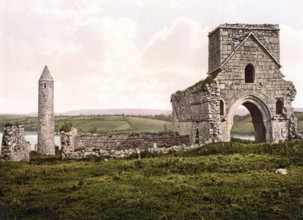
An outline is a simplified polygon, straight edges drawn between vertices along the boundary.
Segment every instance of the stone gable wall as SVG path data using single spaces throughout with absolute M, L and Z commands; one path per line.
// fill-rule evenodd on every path
M 227 113 L 229 108 L 233 103 L 233 98 L 237 97 L 237 94 L 245 92 L 251 95 L 251 91 L 256 91 L 263 95 L 263 100 L 268 106 L 274 117 L 276 114 L 275 112 L 276 108 L 275 104 L 277 98 L 283 98 L 284 103 L 285 112 L 289 118 L 291 113 L 290 108 L 296 92 L 292 82 L 283 80 L 283 76 L 277 65 L 273 61 L 253 39 L 248 39 L 243 45 L 230 59 L 223 68 L 221 73 L 216 78 L 220 88 L 221 93 L 221 97 L 227 104 Z M 245 66 L 249 63 L 253 64 L 255 68 L 255 83 L 244 83 L 244 76 Z
M 160 153 L 166 153 L 170 150 L 180 150 L 190 145 L 189 136 L 185 135 L 180 135 L 171 132 L 163 133 L 115 133 L 93 134 L 87 133 L 79 135 L 74 127 L 71 132 L 61 133 L 61 159 L 80 159 L 89 157 L 112 158 L 123 158 L 138 154 L 138 152 L 147 151 L 156 151 Z
M 283 80 L 283 75 L 280 70 L 281 66 L 279 62 L 280 53 L 279 48 L 279 26 L 268 24 L 261 25 L 239 24 L 226 24 L 221 25 L 209 34 L 209 77 L 213 78 L 214 83 L 199 83 L 183 91 L 176 92 L 171 96 L 171 100 L 173 109 L 173 130 L 183 135 L 189 135 L 192 143 L 197 143 L 201 144 L 219 141 L 230 141 L 230 133 L 233 123 L 233 116 L 238 106 L 243 105 L 250 111 L 252 118 L 252 122 L 255 128 L 255 135 L 257 143 L 265 141 L 272 142 L 282 141 L 291 138 L 302 137 L 297 131 L 296 119 L 293 113 L 292 102 L 295 98 L 296 92 L 295 88 L 292 82 Z M 253 65 L 255 74 L 254 81 L 249 83 L 245 82 L 245 67 L 249 64 Z M 280 99 L 283 103 L 282 113 L 276 113 L 276 101 Z M 223 114 L 220 114 L 220 99 L 223 104 Z
M 24 133 L 24 126 L 22 125 L 11 125 L 7 124 L 4 128 L 3 130 L 3 134 L 1 152 L 1 159 L 5 160 L 6 161 L 29 161 L 30 143 L 25 140 Z
M 215 70 L 239 45 L 245 38 L 248 34 L 252 32 L 259 39 L 262 44 L 275 58 L 279 62 L 280 58 L 279 35 L 279 26 L 270 24 L 259 25 L 239 24 L 223 24 L 210 33 L 209 34 L 209 63 L 212 65 L 209 65 L 209 72 Z
M 223 117 L 226 117 L 229 112 L 231 107 L 237 100 L 241 96 L 254 94 L 257 97 L 261 98 L 268 108 L 271 116 L 271 127 L 267 128 L 272 130 L 272 141 L 278 141 L 285 140 L 292 136 L 290 134 L 290 130 L 297 130 L 289 122 L 290 118 L 294 117 L 291 103 L 294 99 L 296 91 L 292 82 L 286 81 L 283 79 L 283 75 L 280 70 L 280 67 L 260 45 L 258 41 L 251 36 L 243 44 L 232 56 L 223 67 L 221 71 L 216 78 L 216 80 L 220 89 L 220 95 L 226 104 L 225 108 L 227 114 Z M 244 76 L 245 78 L 245 66 L 250 63 L 255 67 L 255 79 L 254 83 L 245 83 Z M 276 103 L 277 99 L 283 100 L 283 114 L 276 114 Z M 231 29 L 229 31 L 237 31 L 239 30 Z

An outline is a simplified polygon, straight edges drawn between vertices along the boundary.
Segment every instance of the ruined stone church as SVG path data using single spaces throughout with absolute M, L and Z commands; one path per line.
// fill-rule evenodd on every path
M 270 24 L 255 25 L 251 24 L 223 24 L 208 34 L 209 41 L 208 75 L 206 79 L 199 82 L 183 91 L 178 91 L 171 96 L 173 112 L 173 131 L 178 132 L 182 135 L 189 135 L 191 142 L 201 144 L 222 141 L 230 141 L 231 137 L 230 133 L 233 125 L 233 119 L 236 109 L 241 105 L 245 106 L 251 114 L 253 124 L 255 131 L 255 138 L 256 142 L 275 142 L 298 137 L 296 119 L 293 112 L 292 103 L 296 94 L 296 90 L 292 82 L 284 80 L 284 76 L 280 70 L 281 66 L 280 61 L 279 26 Z

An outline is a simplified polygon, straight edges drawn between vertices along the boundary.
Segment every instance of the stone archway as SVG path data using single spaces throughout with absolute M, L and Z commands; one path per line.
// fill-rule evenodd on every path
M 272 135 L 271 116 L 270 111 L 268 107 L 261 99 L 256 96 L 252 95 L 245 95 L 238 99 L 233 103 L 229 109 L 227 116 L 227 134 L 225 138 L 223 136 L 224 141 L 230 141 L 230 134 L 233 124 L 233 119 L 236 109 L 241 105 L 245 106 L 248 110 L 250 113 L 252 118 L 252 122 L 255 130 L 255 141 L 259 143 L 259 142 L 263 142 L 272 141 Z
M 248 109 L 252 117 L 253 125 L 255 129 L 255 138 L 256 142 L 277 142 L 302 136 L 297 131 L 297 125 L 292 106 L 296 94 L 296 90 L 292 82 L 284 80 L 281 70 L 279 44 L 279 29 L 278 25 L 230 24 L 223 24 L 209 34 L 209 54 L 208 77 L 202 80 L 182 91 L 178 91 L 171 96 L 171 100 L 173 108 L 173 130 L 183 135 L 189 135 L 193 144 L 197 138 L 196 132 L 199 134 L 199 143 L 202 144 L 221 141 L 230 141 L 230 132 L 233 125 L 233 117 L 238 106 L 243 105 Z M 271 38 L 269 42 L 265 39 Z

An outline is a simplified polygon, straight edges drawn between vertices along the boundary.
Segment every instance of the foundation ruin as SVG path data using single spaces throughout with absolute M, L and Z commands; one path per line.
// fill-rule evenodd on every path
M 137 156 L 142 152 L 150 152 L 160 154 L 164 154 L 173 151 L 185 150 L 189 148 L 189 135 L 181 135 L 172 132 L 154 133 L 111 133 L 95 134 L 87 133 L 77 134 L 77 130 L 74 128 L 69 132 L 61 132 L 61 159 L 81 159 L 93 157 L 102 158 L 124 158 L 133 156 Z

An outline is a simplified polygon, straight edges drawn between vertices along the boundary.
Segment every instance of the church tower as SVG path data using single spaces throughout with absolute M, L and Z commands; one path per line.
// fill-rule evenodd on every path
M 45 155 L 55 155 L 54 131 L 54 81 L 46 65 L 39 80 L 38 99 L 38 153 Z

